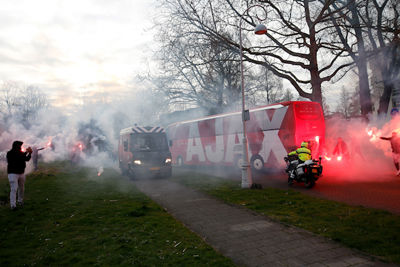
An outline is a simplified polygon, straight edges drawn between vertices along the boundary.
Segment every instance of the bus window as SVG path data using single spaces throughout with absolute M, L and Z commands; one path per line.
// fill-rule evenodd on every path
M 128 151 L 128 141 L 126 140 L 123 141 L 124 151 Z
M 298 103 L 294 103 L 294 108 L 297 119 L 298 118 L 302 120 L 317 120 L 321 119 L 322 111 L 319 104 L 318 103 L 308 102 L 302 102 Z

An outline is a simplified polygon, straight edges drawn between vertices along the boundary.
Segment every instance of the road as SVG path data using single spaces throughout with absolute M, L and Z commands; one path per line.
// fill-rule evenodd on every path
M 341 176 L 330 174 L 323 175 L 317 182 L 314 188 L 310 189 L 306 189 L 301 183 L 295 183 L 291 188 L 306 194 L 317 197 L 346 203 L 351 205 L 362 206 L 384 210 L 400 215 L 400 177 L 393 174 L 393 172 L 385 172 L 382 174 L 373 173 L 348 176 Z M 265 186 L 284 189 L 288 189 L 287 181 L 287 177 L 285 173 L 262 173 L 264 174 L 254 175 L 253 182 L 261 184 L 264 188 Z M 240 173 L 229 172 L 230 173 L 212 168 L 197 169 L 197 171 L 235 180 L 240 180 Z
M 392 174 L 387 174 L 380 177 L 376 177 L 377 179 L 373 181 L 364 180 L 356 181 L 342 179 L 338 182 L 337 177 L 325 175 L 318 180 L 314 188 L 310 189 L 306 189 L 303 184 L 297 183 L 291 186 L 293 189 L 312 196 L 346 203 L 351 205 L 362 206 L 386 210 L 396 214 L 400 214 L 400 177 L 395 176 Z M 256 177 L 254 182 L 267 186 L 278 188 L 288 188 L 287 182 L 287 176 L 283 174 L 277 175 L 270 175 L 264 174 Z

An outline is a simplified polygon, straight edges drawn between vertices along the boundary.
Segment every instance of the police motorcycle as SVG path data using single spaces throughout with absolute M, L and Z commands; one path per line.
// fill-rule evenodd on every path
M 323 168 L 321 163 L 323 158 L 319 157 L 319 160 L 311 159 L 304 162 L 300 162 L 297 155 L 289 155 L 284 158 L 287 166 L 285 170 L 288 174 L 288 185 L 292 185 L 295 181 L 300 183 L 303 182 L 306 188 L 312 188 L 315 184 L 315 183 L 319 178 L 322 174 L 322 170 Z

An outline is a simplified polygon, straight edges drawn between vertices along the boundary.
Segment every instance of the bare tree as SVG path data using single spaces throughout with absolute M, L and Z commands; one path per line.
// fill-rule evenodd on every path
M 339 104 L 337 107 L 337 111 L 343 114 L 345 118 L 349 118 L 350 117 L 350 113 L 351 97 L 350 92 L 343 87 L 342 86 L 340 93 L 339 100 Z
M 244 50 L 248 53 L 244 56 L 250 62 L 263 65 L 269 69 L 278 76 L 288 80 L 294 87 L 300 96 L 322 103 L 322 82 L 331 81 L 334 77 L 338 79 L 346 72 L 352 63 L 341 58 L 346 54 L 344 50 L 338 50 L 337 43 L 330 41 L 329 34 L 332 26 L 325 24 L 330 15 L 328 9 L 334 1 L 324 1 L 324 3 L 319 3 L 315 1 L 271 1 L 266 0 L 262 1 L 269 9 L 268 22 L 269 30 L 263 44 L 258 47 L 251 47 Z M 248 15 L 246 14 L 244 18 L 248 25 L 255 25 L 254 15 Z M 238 16 L 240 7 L 234 7 L 233 1 L 226 0 Z M 251 5 L 253 1 L 246 1 L 246 5 Z
M 2 113 L 4 117 L 3 119 L 5 120 L 9 117 L 13 115 L 15 109 L 18 104 L 19 88 L 17 83 L 15 82 L 8 81 L 4 82 L 3 80 L 0 91 L 0 105 L 1 113 Z
M 287 101 L 291 101 L 295 100 L 295 96 L 294 95 L 290 90 L 291 89 L 286 88 L 284 91 L 284 93 L 278 101 L 279 102 Z
M 200 1 L 180 0 L 163 0 L 175 8 L 171 15 L 174 19 L 178 18 L 185 20 L 184 27 L 190 25 L 192 36 L 196 36 L 202 40 L 201 36 L 207 36 L 214 40 L 218 40 L 218 44 L 224 47 L 229 46 L 238 54 L 240 46 L 237 35 L 239 20 L 243 19 L 243 41 L 244 59 L 248 62 L 263 66 L 279 77 L 288 80 L 301 96 L 322 103 L 322 84 L 333 79 L 340 79 L 353 63 L 345 59 L 346 51 L 342 49 L 328 37 L 333 26 L 326 23 L 330 17 L 329 7 L 333 4 L 333 0 L 324 1 L 324 3 L 308 0 L 302 1 L 264 0 L 257 3 L 265 6 L 268 10 L 268 16 L 267 25 L 269 29 L 266 38 L 262 38 L 262 43 L 254 44 L 255 42 L 248 33 L 258 22 L 256 9 L 251 9 L 249 14 L 241 14 L 256 1 L 249 0 L 238 2 L 229 0 L 221 1 L 204 0 Z M 187 35 L 186 31 L 180 35 Z
M 322 101 L 322 105 L 323 111 L 325 116 L 330 114 L 331 112 L 330 107 L 331 109 L 330 105 L 329 105 L 327 100 L 326 97 L 323 96 Z
M 283 87 L 282 79 L 273 74 L 271 71 L 261 66 L 256 71 L 252 76 L 247 79 L 246 87 L 253 93 L 248 92 L 247 94 L 250 102 L 254 105 L 262 105 L 276 103 L 282 101 L 283 97 L 285 94 Z M 254 89 L 248 88 L 250 86 L 254 86 Z
M 359 79 L 359 86 L 361 109 L 363 116 L 372 111 L 371 95 L 368 80 L 367 61 L 373 62 L 373 65 L 378 67 L 371 69 L 380 71 L 384 89 L 381 95 L 379 103 L 378 113 L 385 114 L 388 108 L 390 98 L 399 69 L 400 53 L 398 52 L 400 47 L 397 40 L 399 39 L 399 12 L 400 4 L 394 0 L 385 0 L 381 1 L 371 0 L 366 1 L 348 0 L 338 0 L 333 6 L 338 12 L 336 17 L 332 15 L 332 23 L 335 27 L 345 50 L 347 51 L 357 66 Z M 346 10 L 339 6 L 347 5 Z
M 0 105 L 2 113 L 5 114 L 3 119 L 6 124 L 10 119 L 17 120 L 22 123 L 27 127 L 29 127 L 32 120 L 36 119 L 38 112 L 42 109 L 47 108 L 49 104 L 47 96 L 37 87 L 32 85 L 28 86 L 24 86 L 19 84 L 15 82 L 7 81 L 9 82 L 3 82 L 0 93 Z
M 360 15 L 358 11 L 364 3 L 353 0 L 346 0 L 342 1 L 340 0 L 335 2 L 331 7 L 338 12 L 336 14 L 331 12 L 331 22 L 335 28 L 338 36 L 343 46 L 343 49 L 346 50 L 356 65 L 358 70 L 359 84 L 359 95 L 361 106 L 361 112 L 365 117 L 372 112 L 372 103 L 369 85 L 367 61 L 367 53 L 360 20 Z M 343 8 L 344 5 L 347 8 Z
M 340 93 L 338 101 L 337 112 L 342 113 L 345 118 L 349 118 L 352 117 L 359 115 L 361 110 L 360 105 L 359 94 L 358 89 L 353 90 L 349 90 L 349 88 L 342 87 Z
M 383 114 L 387 113 L 391 95 L 396 86 L 400 81 L 400 4 L 398 0 L 386 0 L 382 1 L 372 0 L 367 0 L 361 17 L 367 32 L 370 48 L 372 51 L 373 59 L 378 66 L 381 74 L 384 89 L 379 102 L 378 114 Z
M 198 30 L 196 26 L 192 25 L 192 17 L 194 11 L 187 10 L 186 1 L 165 0 L 163 7 L 167 13 L 158 23 L 160 30 L 159 39 L 161 47 L 157 57 L 160 62 L 160 72 L 154 80 L 160 90 L 166 93 L 172 103 L 177 104 L 184 102 L 207 109 L 221 110 L 239 98 L 240 88 L 240 67 L 237 53 L 221 41 L 213 36 Z M 224 22 L 216 18 L 213 13 L 209 12 L 202 18 L 215 30 L 219 29 Z M 200 11 L 204 9 L 214 11 L 213 3 L 206 1 L 201 1 L 195 4 Z
M 48 108 L 49 104 L 47 96 L 36 86 L 32 85 L 26 87 L 21 91 L 20 102 L 20 111 L 23 121 L 29 121 L 37 118 L 38 112 L 42 109 Z

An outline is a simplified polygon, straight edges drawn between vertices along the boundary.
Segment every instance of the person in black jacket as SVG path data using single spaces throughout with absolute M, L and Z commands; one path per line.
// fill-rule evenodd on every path
M 18 204 L 22 206 L 23 204 L 24 191 L 25 175 L 26 162 L 30 160 L 32 152 L 32 150 L 29 146 L 24 153 L 22 150 L 22 146 L 23 142 L 19 141 L 14 141 L 12 145 L 12 149 L 7 152 L 7 160 L 8 164 L 7 169 L 8 177 L 11 189 L 10 194 L 10 205 L 12 210 L 16 209 L 16 204 L 17 192 L 18 194 Z

